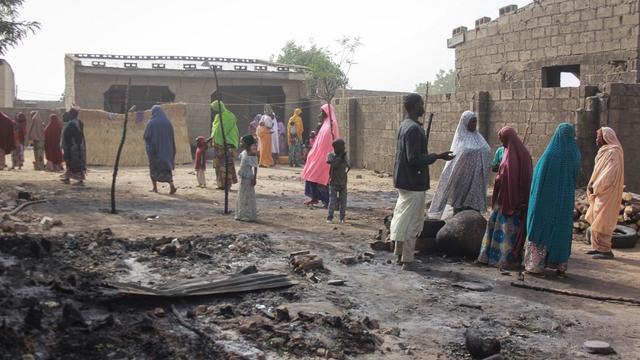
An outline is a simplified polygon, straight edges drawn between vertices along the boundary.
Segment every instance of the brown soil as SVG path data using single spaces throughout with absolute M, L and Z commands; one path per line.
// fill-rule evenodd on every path
M 392 254 L 378 251 L 372 260 L 348 266 L 341 263 L 340 259 L 370 251 L 369 244 L 396 203 L 391 178 L 356 169 L 350 175 L 348 225 L 327 225 L 325 209 L 304 207 L 303 184 L 298 180 L 299 170 L 283 166 L 273 169 L 260 169 L 257 189 L 260 223 L 240 223 L 223 213 L 223 191 L 197 188 L 191 165 L 176 169 L 177 195 L 169 195 L 167 186 L 160 187 L 160 194 L 151 193 L 146 168 L 122 168 L 118 180 L 118 215 L 108 214 L 111 168 L 91 168 L 84 188 L 61 184 L 57 174 L 29 170 L 0 172 L 0 193 L 12 192 L 18 185 L 49 200 L 26 209 L 18 215 L 29 224 L 30 232 L 21 236 L 5 235 L 0 241 L 0 305 L 0 349 L 5 350 L 5 358 L 28 354 L 44 358 L 205 358 L 229 356 L 229 347 L 238 346 L 248 358 L 254 349 L 271 359 L 311 357 L 410 359 L 470 359 L 464 345 L 464 330 L 474 326 L 501 340 L 504 355 L 510 359 L 596 359 L 581 348 L 585 340 L 605 340 L 619 353 L 610 359 L 637 359 L 640 352 L 640 307 L 542 293 L 510 287 L 518 274 L 502 275 L 495 269 L 475 266 L 468 261 L 433 255 L 421 256 L 417 272 L 405 272 L 392 263 Z M 285 272 L 300 283 L 292 288 L 228 296 L 213 296 L 185 300 L 143 299 L 119 295 L 100 285 L 112 280 L 154 282 L 216 274 L 231 274 L 249 265 Z M 545 279 L 527 277 L 524 283 L 618 297 L 640 298 L 640 250 L 618 250 L 614 261 L 595 261 L 582 253 L 588 248 L 576 238 L 567 278 L 560 279 L 550 272 Z M 328 271 L 305 276 L 294 273 L 288 261 L 288 253 L 305 249 L 322 258 Z M 58 324 L 65 302 L 74 302 L 89 324 L 89 328 L 62 327 Z M 159 256 L 152 246 L 163 238 L 189 243 L 191 253 L 174 257 Z M 170 310 L 174 304 L 191 324 L 211 332 L 223 348 L 180 326 Z M 22 323 L 31 306 L 43 310 L 43 330 L 24 330 Z M 278 323 L 263 314 L 280 305 L 287 306 L 292 318 L 287 324 Z M 492 286 L 490 291 L 476 292 L 452 285 L 471 280 Z M 44 232 L 37 224 L 43 215 L 64 223 Z M 52 245 L 46 252 L 22 245 L 43 241 Z M 327 280 L 346 280 L 346 286 L 329 286 Z M 230 210 L 235 207 L 235 186 L 230 195 Z M 57 302 L 59 307 L 42 306 L 44 299 Z M 69 273 L 78 278 L 70 291 Z M 159 307 L 166 311 L 163 317 L 153 313 Z M 223 316 L 229 304 L 234 315 Z M 209 169 L 209 186 L 216 187 Z M 113 235 L 98 232 L 109 227 Z M 241 238 L 241 247 L 230 246 Z M 198 256 L 196 250 L 214 257 Z

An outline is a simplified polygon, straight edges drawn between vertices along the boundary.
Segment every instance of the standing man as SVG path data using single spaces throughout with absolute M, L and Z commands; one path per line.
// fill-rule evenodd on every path
M 420 95 L 414 93 L 407 95 L 404 99 L 404 106 L 408 116 L 401 124 L 398 130 L 394 172 L 394 185 L 398 190 L 398 198 L 390 228 L 390 239 L 395 242 L 395 253 L 404 270 L 412 270 L 414 257 L 416 239 L 423 229 L 426 193 L 430 186 L 428 166 L 439 159 L 447 161 L 454 159 L 455 155 L 450 151 L 439 154 L 428 154 L 427 147 L 427 141 L 422 124 L 417 120 L 425 114 L 424 103 Z
M 613 232 L 617 225 L 618 216 L 624 187 L 624 155 L 623 150 L 614 130 L 608 127 L 603 127 L 597 131 L 596 143 L 599 148 L 595 161 L 595 167 L 587 188 L 587 195 L 589 203 L 589 208 L 586 215 L 586 219 L 591 225 L 591 242 L 593 250 L 586 253 L 592 255 L 594 259 L 614 259 L 611 249 Z

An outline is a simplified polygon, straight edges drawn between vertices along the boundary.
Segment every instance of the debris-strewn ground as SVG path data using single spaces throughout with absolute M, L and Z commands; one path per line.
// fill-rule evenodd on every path
M 108 214 L 111 173 L 107 168 L 91 168 L 85 188 L 71 187 L 59 183 L 56 174 L 31 171 L 0 172 L 0 212 L 4 213 L 27 201 L 46 199 L 46 203 L 33 205 L 2 221 L 6 232 L 0 236 L 0 358 L 63 358 L 67 359 L 248 358 L 287 359 L 306 358 L 471 359 L 465 345 L 465 333 L 473 328 L 500 342 L 503 355 L 509 359 L 596 359 L 581 348 L 585 340 L 606 340 L 619 353 L 610 359 L 634 359 L 640 351 L 640 308 L 512 288 L 518 273 L 502 275 L 494 269 L 474 266 L 471 261 L 431 255 L 418 257 L 420 263 L 416 272 L 402 272 L 394 263 L 390 253 L 373 251 L 368 247 L 394 206 L 395 196 L 389 178 L 356 169 L 350 179 L 348 225 L 325 224 L 325 209 L 303 207 L 303 184 L 296 180 L 299 169 L 260 169 L 257 191 L 261 222 L 256 224 L 236 223 L 231 215 L 222 215 L 223 192 L 196 188 L 190 165 L 176 169 L 177 196 L 169 196 L 166 188 L 152 195 L 146 168 L 121 169 L 118 185 L 119 214 Z M 597 262 L 582 254 L 587 247 L 577 237 L 567 279 L 559 279 L 551 272 L 543 279 L 525 277 L 526 284 L 622 297 L 640 298 L 640 254 L 638 248 L 616 251 L 616 260 Z M 284 273 L 299 284 L 288 288 L 241 294 L 169 299 L 123 295 L 106 285 L 110 282 L 136 282 L 149 286 L 209 276 L 230 276 L 243 270 L 254 271 L 253 266 L 260 272 Z M 230 209 L 234 209 L 235 191 L 231 193 Z M 294 258 L 288 255 L 303 251 Z

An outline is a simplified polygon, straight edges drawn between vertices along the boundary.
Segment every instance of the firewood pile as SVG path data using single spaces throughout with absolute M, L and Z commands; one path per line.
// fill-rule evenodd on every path
M 637 231 L 640 227 L 640 195 L 629 192 L 624 192 L 622 198 L 618 220 L 618 224 L 629 227 Z M 574 211 L 574 232 L 581 234 L 585 232 L 590 225 L 586 220 L 586 215 L 589 205 L 585 189 L 580 189 L 576 191 L 576 199 Z

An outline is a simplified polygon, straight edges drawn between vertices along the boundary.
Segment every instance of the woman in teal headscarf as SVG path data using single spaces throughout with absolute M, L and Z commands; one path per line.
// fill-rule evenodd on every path
M 214 165 L 216 176 L 216 180 L 218 189 L 223 189 L 227 186 L 231 189 L 231 185 L 238 183 L 234 162 L 236 151 L 239 145 L 239 132 L 237 126 L 237 120 L 235 115 L 227 109 L 222 101 L 216 100 L 210 104 L 215 116 L 212 129 L 211 138 L 215 154 L 214 161 Z M 225 167 L 224 144 L 224 140 L 226 141 L 228 151 L 226 160 L 227 164 Z M 221 125 L 221 121 L 224 128 L 224 134 L 227 139 L 223 139 L 223 135 Z M 226 184 L 227 170 L 229 171 L 228 177 L 230 184 Z M 221 112 L 222 116 L 220 116 L 219 111 Z
M 535 274 L 543 274 L 546 267 L 556 269 L 558 275 L 563 276 L 567 269 L 568 262 L 571 252 L 573 215 L 576 180 L 580 165 L 580 153 L 575 139 L 576 135 L 574 126 L 567 123 L 561 123 L 557 128 L 550 143 L 535 168 L 533 178 L 527 220 L 527 240 L 525 244 L 525 256 L 524 261 L 526 273 Z

